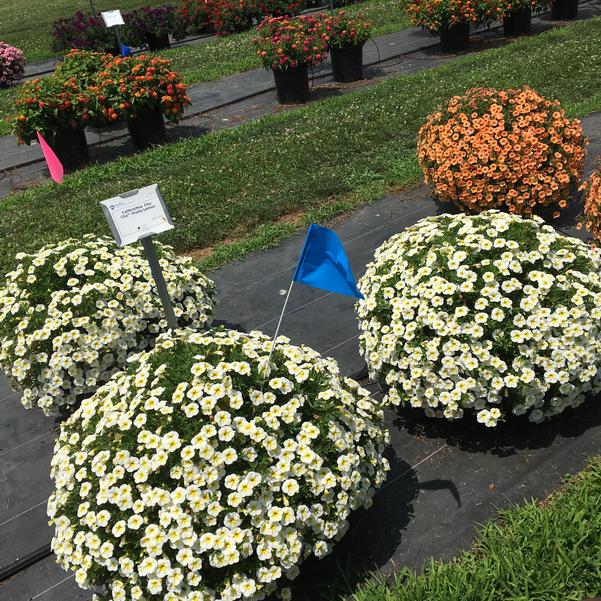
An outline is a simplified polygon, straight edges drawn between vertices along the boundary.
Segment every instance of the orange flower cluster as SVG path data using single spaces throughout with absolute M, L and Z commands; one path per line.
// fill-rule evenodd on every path
M 579 121 L 568 119 L 557 101 L 548 100 L 529 87 L 501 90 L 482 88 L 471 89 L 465 95 L 454 97 L 428 117 L 418 135 L 418 158 L 427 183 L 431 185 L 435 196 L 442 200 L 455 202 L 467 212 L 474 213 L 493 208 L 529 216 L 537 206 L 553 206 L 557 211 L 567 205 L 570 184 L 581 180 L 584 165 L 586 141 Z
M 586 187 L 587 191 L 584 203 L 584 216 L 583 223 L 597 241 L 601 242 L 601 165 L 592 175 Z
M 89 88 L 96 93 L 99 104 L 103 109 L 108 122 L 116 121 L 121 117 L 129 118 L 136 117 L 141 108 L 160 108 L 167 120 L 177 122 L 191 101 L 187 94 L 187 86 L 183 83 L 179 74 L 173 71 L 169 60 L 142 54 L 134 57 L 116 58 L 109 62 L 104 69 L 98 73 L 96 86 Z

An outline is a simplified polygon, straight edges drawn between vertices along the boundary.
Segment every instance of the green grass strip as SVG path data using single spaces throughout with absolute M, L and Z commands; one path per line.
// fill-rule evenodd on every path
M 601 595 L 601 458 L 593 458 L 585 470 L 569 480 L 561 491 L 542 504 L 531 501 L 522 506 L 499 512 L 499 521 L 488 523 L 481 531 L 472 550 L 465 553 L 452 562 L 431 562 L 419 576 L 407 569 L 401 570 L 391 586 L 377 580 L 362 586 L 352 596 L 353 601 L 579 601 Z
M 270 245 L 294 228 L 280 216 L 300 212 L 316 219 L 331 217 L 384 194 L 392 186 L 409 186 L 421 181 L 415 153 L 415 139 L 420 124 L 440 101 L 476 85 L 507 87 L 528 84 L 548 96 L 560 99 L 571 115 L 582 115 L 601 107 L 601 52 L 601 19 L 594 19 L 523 40 L 433 69 L 391 79 L 355 93 L 318 102 L 290 112 L 269 116 L 230 130 L 216 132 L 106 164 L 85 169 L 67 178 L 60 187 L 49 183 L 0 201 L 0 273 L 12 265 L 15 252 L 36 249 L 46 243 L 90 232 L 105 233 L 107 229 L 98 204 L 103 199 L 154 182 L 160 183 L 177 228 L 160 238 L 182 251 L 215 244 L 230 238 L 251 237 L 232 249 L 218 251 L 219 260 L 229 260 L 249 250 Z M 216 266 L 214 257 L 207 266 Z
M 252 42 L 255 32 L 251 30 L 240 34 L 216 38 L 206 42 L 182 46 L 157 53 L 157 55 L 174 60 L 174 67 L 183 75 L 186 82 L 190 84 L 216 80 L 237 73 L 261 67 Z M 345 8 L 349 14 L 362 13 L 372 23 L 375 37 L 408 28 L 410 23 L 405 13 L 400 8 L 399 0 L 367 0 Z M 11 133 L 10 125 L 6 119 L 14 113 L 14 103 L 17 88 L 0 89 L 0 135 L 7 135 Z M 44 27 L 49 31 L 40 31 L 41 23 L 37 22 L 34 28 L 26 30 L 28 36 L 34 31 L 37 35 L 30 43 L 36 42 L 41 45 L 32 50 L 34 56 L 52 54 L 49 49 L 49 39 L 50 25 L 43 20 Z M 128 0 L 126 8 L 149 4 L 148 0 Z M 2 31 L 2 20 L 0 17 L 0 39 L 4 39 Z M 18 42 L 20 37 L 16 36 L 6 36 L 6 41 L 14 37 Z M 6 9 L 0 8 L 0 12 Z M 70 14 L 67 10 L 64 14 Z

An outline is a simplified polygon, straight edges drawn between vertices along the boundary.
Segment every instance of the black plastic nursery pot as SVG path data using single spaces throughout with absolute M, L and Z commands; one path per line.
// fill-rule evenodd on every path
M 551 18 L 554 20 L 568 20 L 577 18 L 578 6 L 578 0 L 553 0 L 551 10 Z
M 170 41 L 168 33 L 160 34 L 159 35 L 149 32 L 147 32 L 145 36 L 146 38 L 146 42 L 150 51 L 158 51 L 168 49 L 171 47 Z
M 453 25 L 440 27 L 440 38 L 441 48 L 443 52 L 455 52 L 468 49 L 469 43 L 469 23 L 460 23 Z
M 66 125 L 59 128 L 53 136 L 49 136 L 48 143 L 65 169 L 69 170 L 77 168 L 88 163 L 90 159 L 88 146 L 83 127 L 79 126 L 74 128 L 70 126 Z
M 359 45 L 346 47 L 332 47 L 330 50 L 331 61 L 334 81 L 346 83 L 357 81 L 363 79 L 363 44 Z
M 140 109 L 136 117 L 127 119 L 127 127 L 134 145 L 136 149 L 143 150 L 165 143 L 167 140 L 166 128 L 163 114 L 160 108 L 146 108 Z
M 503 19 L 503 33 L 505 37 L 516 37 L 530 33 L 531 27 L 531 9 L 529 6 L 525 6 L 509 13 Z
M 279 104 L 302 103 L 307 102 L 309 98 L 309 88 L 308 69 L 306 63 L 293 68 L 283 69 L 273 69 L 274 77 L 277 93 Z

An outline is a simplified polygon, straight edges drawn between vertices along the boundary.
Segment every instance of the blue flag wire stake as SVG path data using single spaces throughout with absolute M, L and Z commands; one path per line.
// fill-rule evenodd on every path
M 276 346 L 276 342 L 291 294 L 294 282 L 303 283 L 311 287 L 356 298 L 364 298 L 358 289 L 345 251 L 341 241 L 335 232 L 315 224 L 312 224 L 309 229 L 281 311 L 272 342 L 267 362 L 266 369 L 268 368 Z

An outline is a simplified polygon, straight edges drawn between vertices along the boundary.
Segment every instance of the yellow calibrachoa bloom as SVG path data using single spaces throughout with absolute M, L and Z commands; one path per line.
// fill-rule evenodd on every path
M 278 589 L 287 598 L 286 581 L 295 577 L 304 558 L 326 555 L 349 528 L 347 519 L 353 510 L 370 504 L 376 488 L 381 485 L 390 466 L 382 454 L 389 441 L 381 407 L 353 380 L 339 376 L 337 364 L 306 347 L 296 347 L 281 337 L 268 366 L 271 340 L 262 334 L 217 330 L 204 333 L 181 331 L 174 338 L 164 335 L 152 350 L 134 357 L 129 367 L 87 399 L 61 428 L 51 468 L 56 488 L 49 501 L 48 512 L 55 530 L 52 546 L 62 567 L 73 571 L 82 588 L 101 588 L 96 600 L 144 599 L 148 601 L 203 601 L 221 599 L 262 599 Z
M 601 252 L 576 239 L 561 235 L 538 219 L 527 219 L 497 211 L 488 211 L 474 217 L 461 214 L 426 218 L 381 245 L 358 286 L 366 298 L 358 303 L 361 350 L 373 375 L 389 386 L 386 402 L 422 408 L 428 415 L 452 419 L 475 413 L 478 421 L 492 427 L 509 414 L 524 415 L 536 423 L 577 405 L 601 389 Z
M 168 328 L 144 252 L 138 244 L 119 249 L 112 239 L 88 235 L 79 240 L 73 239 L 47 246 L 32 254 L 19 253 L 17 268 L 6 275 L 0 293 L 0 364 L 15 389 L 23 391 L 22 402 L 27 409 L 37 404 L 47 415 L 55 414 L 62 408 L 68 408 L 109 380 L 113 373 L 124 366 L 129 356 L 151 346 L 154 339 Z M 163 271 L 180 325 L 201 328 L 211 322 L 214 284 L 194 266 L 191 259 L 176 256 L 169 247 L 157 244 Z

